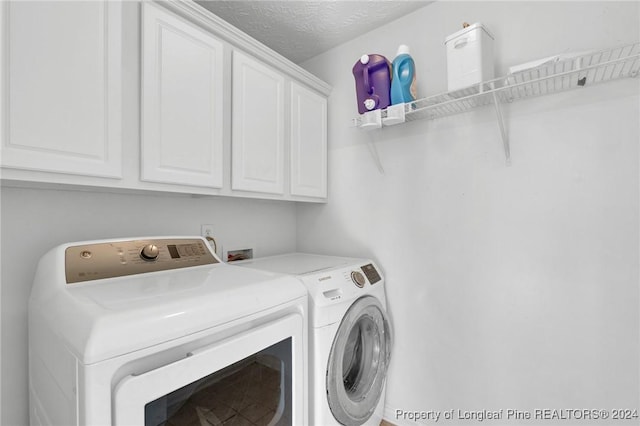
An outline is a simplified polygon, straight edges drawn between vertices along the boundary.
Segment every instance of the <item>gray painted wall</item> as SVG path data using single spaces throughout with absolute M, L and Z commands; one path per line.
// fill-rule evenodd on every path
M 447 91 L 445 39 L 465 22 L 483 22 L 495 36 L 496 76 L 505 74 L 509 66 L 565 52 L 603 48 L 640 40 L 638 29 L 639 15 L 638 2 L 437 2 L 302 64 L 334 87 L 329 102 L 329 204 L 298 206 L 298 250 L 374 257 L 386 272 L 389 309 L 394 323 L 395 343 L 387 390 L 387 419 L 396 424 L 411 423 L 410 419 L 395 416 L 395 410 L 480 410 L 554 408 L 639 408 L 639 225 L 639 84 L 637 79 L 527 100 L 504 106 L 514 165 L 506 167 L 494 110 L 489 107 L 439 120 L 415 122 L 368 133 L 349 127 L 351 118 L 357 116 L 352 66 L 363 53 L 380 53 L 392 59 L 399 44 L 409 44 L 416 63 L 419 93 L 423 97 Z M 378 171 L 368 144 L 375 146 L 385 172 Z M 520 425 L 523 420 L 503 419 L 485 424 Z M 554 424 L 538 419 L 530 424 Z
M 28 425 L 27 338 L 27 303 L 37 262 L 46 251 L 61 243 L 106 238 L 183 235 L 200 235 L 200 224 L 214 224 L 217 243 L 229 247 L 251 243 L 259 256 L 295 251 L 295 204 L 287 202 L 236 199 L 220 197 L 193 198 L 189 196 L 165 195 L 128 195 L 112 193 L 8 188 L 2 187 L 1 192 L 1 248 L 2 258 L 0 307 L 2 400 L 1 425 Z

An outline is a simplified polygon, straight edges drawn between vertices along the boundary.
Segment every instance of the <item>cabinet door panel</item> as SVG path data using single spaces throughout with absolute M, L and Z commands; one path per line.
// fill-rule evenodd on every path
M 237 190 L 244 190 L 268 193 L 284 194 L 283 170 L 284 152 L 284 77 L 257 61 L 236 51 L 233 56 L 232 161 L 232 189 Z
M 326 198 L 327 194 L 327 102 L 325 98 L 295 83 L 291 83 L 291 194 L 294 195 Z
M 121 4 L 117 2 L 22 2 L 14 1 L 0 3 L 4 44 L 4 106 L 1 163 L 3 167 L 59 172 L 92 176 L 121 177 Z
M 143 6 L 143 74 L 142 173 L 142 180 L 210 187 L 222 187 L 223 178 L 222 137 L 223 44 L 205 32 L 185 22 L 170 12 L 146 2 Z

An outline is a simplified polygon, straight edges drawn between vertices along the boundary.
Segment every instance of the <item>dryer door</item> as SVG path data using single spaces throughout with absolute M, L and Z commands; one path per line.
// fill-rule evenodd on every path
M 359 299 L 351 306 L 345 315 L 336 334 L 329 357 L 327 369 L 327 393 L 328 403 L 334 417 L 343 425 L 352 426 L 360 425 L 367 421 L 375 411 L 383 391 L 390 356 L 391 340 L 389 321 L 382 306 L 376 297 L 367 296 Z
M 113 424 L 117 426 L 144 425 L 189 425 L 220 424 L 224 421 L 243 423 L 249 421 L 295 425 L 306 424 L 305 412 L 304 343 L 305 322 L 302 316 L 296 312 L 204 347 L 186 353 L 184 358 L 148 371 L 129 375 L 116 384 L 114 392 Z M 269 361 L 266 356 L 275 361 L 259 365 L 252 359 L 254 355 L 258 357 L 255 361 Z M 273 364 L 274 369 L 268 368 L 267 364 Z

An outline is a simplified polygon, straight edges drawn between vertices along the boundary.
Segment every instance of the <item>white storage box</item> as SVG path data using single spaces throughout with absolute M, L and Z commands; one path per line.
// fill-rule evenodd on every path
M 493 35 L 480 23 L 475 23 L 447 37 L 445 41 L 447 52 L 448 90 L 453 91 L 486 81 L 494 78 Z

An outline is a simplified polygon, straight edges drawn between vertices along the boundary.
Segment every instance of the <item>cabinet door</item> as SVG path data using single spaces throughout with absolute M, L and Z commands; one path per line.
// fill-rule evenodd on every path
M 284 194 L 284 94 L 284 77 L 280 74 L 256 60 L 234 50 L 233 57 L 232 160 L 232 189 L 269 193 Z
M 121 3 L 113 1 L 70 2 L 32 2 L 0 2 L 2 65 L 2 104 L 0 160 L 2 167 L 106 177 L 121 177 L 122 158 L 121 146 Z
M 327 194 L 327 99 L 295 83 L 291 83 L 291 90 L 291 186 L 290 190 L 292 195 L 309 196 L 313 197 L 326 198 Z
M 142 50 L 142 180 L 210 187 L 222 187 L 223 177 L 223 127 L 223 95 L 223 44 L 209 34 L 156 5 L 144 2 L 143 7 Z

